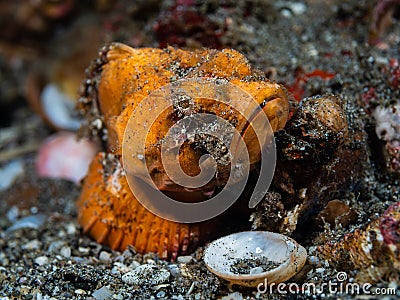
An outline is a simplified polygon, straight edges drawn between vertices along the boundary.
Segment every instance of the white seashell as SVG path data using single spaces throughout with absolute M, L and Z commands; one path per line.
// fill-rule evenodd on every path
M 283 235 L 275 233 L 262 231 L 250 231 L 246 232 L 235 233 L 221 238 L 209 244 L 206 249 L 204 255 L 204 261 L 210 271 L 233 284 L 251 287 L 255 287 L 260 283 L 278 283 L 286 281 L 300 271 L 306 262 L 307 254 L 305 248 L 292 239 Z M 262 267 L 262 272 L 258 269 Z M 257 272 L 253 271 L 257 268 Z
M 75 131 L 79 128 L 81 124 L 81 120 L 74 116 L 76 103 L 65 94 L 54 84 L 49 84 L 44 87 L 41 96 L 42 104 L 44 111 L 46 115 L 53 124 L 58 127 L 67 130 L 71 130 Z
M 44 141 L 39 150 L 36 160 L 36 166 L 37 174 L 41 177 L 59 178 L 69 180 L 79 184 L 81 180 L 85 177 L 92 159 L 98 150 L 97 145 L 90 141 L 85 139 L 81 139 L 78 141 L 76 136 L 74 133 L 66 132 L 60 132 L 51 136 Z
M 6 232 L 12 232 L 19 229 L 24 228 L 28 228 L 37 229 L 43 225 L 47 219 L 45 215 L 41 214 L 36 214 L 38 215 L 32 215 L 25 217 L 22 218 L 15 222 L 11 227 L 7 228 Z
M 0 191 L 7 190 L 20 175 L 24 174 L 24 165 L 22 161 L 20 160 L 14 160 L 5 165 L 4 167 L 0 168 L 0 178 L 3 178 L 0 182 Z

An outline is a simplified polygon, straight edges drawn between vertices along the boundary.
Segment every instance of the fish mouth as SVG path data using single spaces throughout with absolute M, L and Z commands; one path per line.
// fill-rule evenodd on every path
M 161 192 L 165 192 L 169 194 L 173 193 L 188 194 L 188 196 L 194 196 L 194 194 L 200 194 L 204 196 L 205 198 L 209 198 L 213 196 L 216 190 L 216 187 L 211 182 L 202 187 L 192 188 L 185 187 L 175 183 L 169 179 L 164 179 L 166 180 L 158 181 L 153 181 L 156 186 Z
M 202 186 L 194 188 L 185 187 L 178 184 L 172 181 L 168 176 L 168 175 L 162 172 L 150 172 L 151 176 L 145 176 L 140 173 L 133 173 L 130 175 L 127 174 L 126 176 L 131 176 L 135 180 L 154 188 L 166 194 L 172 198 L 180 198 L 189 197 L 189 200 L 192 198 L 196 198 L 197 199 L 202 198 L 201 201 L 209 198 L 213 196 L 218 188 L 217 183 L 213 180 Z M 183 201 L 186 202 L 192 202 L 192 201 Z
M 208 200 L 209 199 L 216 194 L 217 187 L 211 182 L 204 186 L 196 188 L 189 188 L 181 186 L 167 179 L 163 180 L 159 180 L 152 178 L 150 183 L 148 178 L 144 178 L 137 174 L 134 175 L 132 175 L 135 181 L 139 181 L 141 185 L 142 184 L 152 188 L 156 189 L 175 201 L 187 203 L 196 203 Z

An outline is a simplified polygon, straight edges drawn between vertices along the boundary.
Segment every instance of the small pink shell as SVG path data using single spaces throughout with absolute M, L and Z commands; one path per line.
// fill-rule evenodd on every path
M 72 181 L 77 184 L 86 176 L 89 165 L 99 148 L 94 143 L 84 139 L 78 141 L 76 136 L 74 133 L 66 132 L 59 132 L 45 140 L 39 149 L 36 161 L 36 170 L 39 176 L 42 177 L 58 178 Z

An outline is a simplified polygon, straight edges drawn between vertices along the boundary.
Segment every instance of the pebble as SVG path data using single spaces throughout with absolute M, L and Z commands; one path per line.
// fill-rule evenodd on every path
M 111 254 L 105 251 L 101 251 L 99 255 L 99 260 L 105 263 L 110 263 L 111 261 Z
M 102 125 L 102 121 L 99 119 L 95 119 L 97 120 L 92 121 L 92 125 L 98 129 L 101 129 Z
M 156 296 L 158 298 L 164 298 L 166 293 L 163 291 L 161 291 L 157 293 Z
M 121 254 L 126 258 L 132 257 L 132 252 L 128 249 L 127 249 Z
M 18 282 L 21 284 L 23 284 L 27 282 L 27 277 L 21 277 Z
M 136 285 L 141 285 L 145 283 L 149 283 L 154 285 L 160 284 L 165 282 L 170 278 L 170 274 L 167 270 L 163 269 L 157 269 L 154 265 L 144 264 L 139 266 L 134 270 L 127 273 L 122 276 L 122 281 L 129 284 Z
M 56 240 L 51 243 L 50 244 L 48 248 L 48 252 L 51 253 L 57 253 L 59 250 L 64 244 L 64 242 L 60 240 Z
M 152 259 L 147 259 L 146 263 L 147 261 L 147 264 L 153 265 L 156 265 L 156 262 Z
M 137 268 L 139 265 L 140 267 L 140 263 L 136 261 L 133 261 L 129 266 L 129 268 L 133 270 Z
M 36 250 L 41 248 L 41 242 L 39 240 L 35 239 L 34 239 L 23 245 L 22 244 L 22 249 L 29 250 Z
M 77 231 L 76 226 L 72 223 L 68 223 L 66 226 L 66 228 L 67 234 L 72 235 L 76 233 Z
M 195 285 L 196 287 L 196 283 L 197 282 L 193 281 L 186 295 L 188 296 L 189 295 L 193 292 Z
M 105 300 L 112 296 L 112 292 L 108 287 L 104 286 L 99 289 L 95 290 L 92 294 L 93 297 L 97 300 Z
M 136 269 L 127 273 L 122 276 L 122 281 L 129 284 L 138 285 L 144 283 L 144 281 L 146 280 L 145 276 L 150 272 L 146 269 L 142 270 L 145 272 L 142 274 L 141 274 L 138 272 L 135 271 L 139 268 Z M 143 275 L 143 276 L 142 278 L 141 275 Z
M 314 266 L 318 266 L 320 263 L 320 261 L 318 257 L 314 256 L 309 256 L 308 259 L 309 263 Z
M 78 257 L 74 256 L 73 258 L 72 256 L 72 260 L 75 262 L 79 264 L 89 264 L 91 263 L 90 260 L 84 257 Z
M 280 11 L 283 16 L 287 18 L 292 18 L 290 17 L 301 15 L 305 13 L 307 9 L 307 7 L 304 3 L 298 2 L 287 2 L 289 3 L 284 3 L 284 5 L 278 5 L 281 7 L 281 11 Z
M 82 247 L 78 247 L 78 251 L 83 254 L 88 254 L 90 250 L 89 248 Z
M 168 267 L 171 275 L 174 277 L 176 277 L 180 275 L 180 271 L 179 267 L 175 264 L 170 264 Z
M 115 257 L 114 260 L 115 262 L 119 262 L 123 263 L 125 261 L 125 257 L 123 255 L 119 255 Z
M 13 206 L 7 211 L 6 215 L 7 219 L 11 222 L 15 222 L 19 216 L 20 214 L 19 208 L 17 206 Z
M 300 15 L 306 12 L 307 8 L 305 4 L 301 2 L 292 2 L 287 4 L 291 10 L 295 15 Z
M 241 293 L 239 292 L 236 292 L 229 294 L 221 298 L 221 300 L 243 300 L 243 297 Z
M 249 270 L 251 271 L 249 272 L 250 274 L 251 275 L 263 273 L 263 268 L 261 267 L 255 267 Z
M 67 246 L 63 247 L 62 247 L 60 251 L 60 254 L 66 258 L 70 258 L 71 256 L 71 248 Z
M 192 256 L 179 256 L 178 258 L 177 256 L 177 261 L 180 263 L 186 263 L 184 264 L 192 262 L 193 258 Z
M 399 285 L 398 282 L 394 281 L 390 281 L 388 285 L 388 288 L 391 288 L 398 289 Z
M 169 287 L 171 285 L 168 283 L 164 283 L 166 284 L 160 284 L 154 287 L 153 286 L 153 290 L 157 291 L 161 289 Z
M 111 268 L 111 273 L 114 275 L 120 275 L 122 273 L 124 274 L 130 271 L 131 269 L 129 268 L 124 264 L 120 262 L 114 262 L 114 265 L 112 269 Z
M 5 253 L 1 251 L 0 252 L 0 271 L 1 271 L 3 266 L 8 266 L 9 262 L 9 259 L 7 258 Z
M 114 267 L 112 268 L 110 273 L 113 275 L 120 276 L 121 274 L 120 270 L 118 268 Z
M 83 295 L 86 294 L 86 291 L 82 289 L 77 289 L 76 291 L 75 289 L 75 294 L 79 295 Z
M 47 264 L 49 260 L 47 256 L 38 256 L 40 257 L 35 258 L 34 262 L 40 266 Z

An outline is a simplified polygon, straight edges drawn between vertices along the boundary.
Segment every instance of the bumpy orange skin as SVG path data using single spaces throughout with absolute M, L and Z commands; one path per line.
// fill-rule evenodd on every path
M 205 240 L 208 232 L 212 229 L 209 222 L 197 224 L 179 224 L 159 218 L 143 208 L 130 191 L 119 161 L 122 155 L 121 147 L 126 125 L 132 113 L 144 98 L 157 89 L 178 79 L 202 77 L 215 78 L 223 78 L 245 90 L 259 103 L 270 121 L 273 132 L 282 129 L 286 123 L 289 113 L 289 103 L 285 89 L 280 85 L 267 81 L 260 72 L 253 70 L 244 56 L 233 50 L 226 49 L 221 51 L 208 49 L 189 51 L 171 48 L 163 49 L 134 49 L 122 44 L 112 44 L 101 54 L 102 60 L 95 66 L 81 102 L 81 107 L 87 115 L 90 122 L 94 115 L 103 121 L 104 129 L 102 139 L 106 141 L 107 153 L 101 153 L 94 159 L 83 185 L 82 193 L 78 201 L 80 225 L 99 242 L 109 245 L 113 249 L 123 250 L 128 245 L 133 245 L 140 252 L 157 252 L 161 258 L 174 258 L 179 254 L 185 253 L 200 240 Z M 157 123 L 147 136 L 146 145 L 146 163 L 155 182 L 165 180 L 163 167 L 159 162 L 159 142 L 174 123 L 172 109 L 158 118 Z M 216 104 L 204 99 L 196 99 L 199 110 L 210 112 L 229 120 L 233 117 L 237 122 L 239 131 L 243 128 L 243 137 L 248 146 L 251 164 L 255 164 L 259 159 L 260 146 L 253 142 L 255 135 L 251 126 L 245 126 L 247 121 L 237 112 L 226 113 L 228 109 L 224 104 Z M 179 159 L 185 172 L 195 175 L 198 170 L 198 161 L 199 153 L 189 147 L 182 150 Z M 192 192 L 187 198 L 196 198 Z M 222 184 L 219 180 L 212 184 Z

